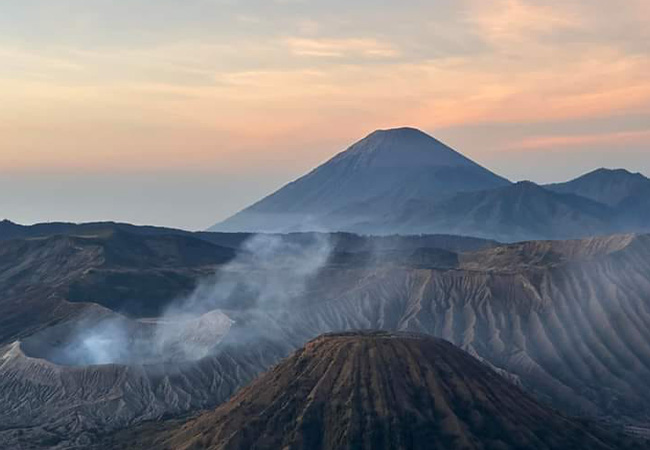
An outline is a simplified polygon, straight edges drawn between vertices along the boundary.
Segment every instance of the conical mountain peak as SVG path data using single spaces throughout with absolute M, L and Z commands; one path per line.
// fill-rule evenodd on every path
M 412 139 L 436 139 L 419 129 L 411 127 L 398 127 L 400 128 L 380 129 L 376 130 L 367 136 L 366 139 L 382 140 L 387 139 L 405 139 L 403 140 Z
M 337 156 L 332 162 L 354 158 L 357 168 L 390 168 L 397 169 L 407 167 L 475 166 L 476 164 L 440 141 L 418 129 L 405 127 L 399 128 L 375 131 Z
M 438 140 L 415 128 L 404 127 L 373 132 L 309 173 L 214 227 L 212 231 L 258 231 L 275 232 L 298 231 L 358 231 L 364 223 L 375 222 L 410 201 L 428 199 L 441 199 L 460 192 L 468 192 L 507 186 L 510 182 L 475 163 Z
M 539 404 L 490 368 L 448 342 L 422 335 L 368 331 L 331 334 L 315 339 L 242 390 L 227 403 L 163 435 L 159 443 L 170 448 L 204 448 L 212 450 L 277 449 L 333 450 L 337 449 L 412 450 L 439 449 L 514 449 L 545 450 L 565 448 L 611 449 L 609 443 L 579 421 L 570 420 Z

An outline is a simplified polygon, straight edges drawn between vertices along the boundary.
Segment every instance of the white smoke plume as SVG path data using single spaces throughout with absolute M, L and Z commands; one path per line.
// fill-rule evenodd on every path
M 175 316 L 205 312 L 215 309 L 273 309 L 285 307 L 287 302 L 302 295 L 308 283 L 327 262 L 332 252 L 332 247 L 329 235 L 321 234 L 304 235 L 304 239 L 300 243 L 278 235 L 260 235 L 254 236 L 244 243 L 237 258 L 218 271 L 214 278 L 202 282 L 190 296 L 172 304 L 166 314 Z
M 300 239 L 276 235 L 260 235 L 253 236 L 245 242 L 234 260 L 218 269 L 212 277 L 202 281 L 190 295 L 172 302 L 162 317 L 139 320 L 131 320 L 119 315 L 113 314 L 90 325 L 86 322 L 79 325 L 64 347 L 57 349 L 57 360 L 73 365 L 120 363 L 124 364 L 198 360 L 210 354 L 223 336 L 227 334 L 232 322 L 227 316 L 228 310 L 249 311 L 281 311 L 290 307 L 292 301 L 304 295 L 309 282 L 326 264 L 332 252 L 332 247 L 329 235 L 323 234 L 300 235 Z

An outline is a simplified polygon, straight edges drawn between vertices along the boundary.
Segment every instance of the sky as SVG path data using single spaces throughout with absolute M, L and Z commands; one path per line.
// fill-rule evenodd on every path
M 420 128 L 488 168 L 514 181 L 528 179 L 541 183 L 565 180 L 599 167 L 624 168 L 650 176 L 650 3 L 646 0 L 407 0 L 21 0 L 0 2 L 0 216 L 19 222 L 113 220 L 193 229 L 205 229 L 320 164 L 375 129 L 408 126 Z

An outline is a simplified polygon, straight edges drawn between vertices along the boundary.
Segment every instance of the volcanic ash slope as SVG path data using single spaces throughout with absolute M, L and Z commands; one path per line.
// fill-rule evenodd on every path
M 238 393 L 234 398 L 214 411 L 204 414 L 182 426 L 166 431 L 152 440 L 161 448 L 184 449 L 206 448 L 218 450 L 270 449 L 338 450 L 345 449 L 554 449 L 618 449 L 627 447 L 596 427 L 568 418 L 540 404 L 485 365 L 448 342 L 419 334 L 375 332 L 330 333 L 312 341 Z

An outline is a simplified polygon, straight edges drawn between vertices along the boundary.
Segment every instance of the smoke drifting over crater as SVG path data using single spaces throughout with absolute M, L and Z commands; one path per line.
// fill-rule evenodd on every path
M 228 311 L 282 311 L 303 294 L 310 279 L 316 275 L 327 262 L 332 252 L 330 237 L 325 234 L 306 235 L 299 243 L 281 236 L 255 235 L 245 242 L 236 258 L 225 266 L 220 267 L 214 275 L 202 281 L 191 295 L 173 301 L 162 317 L 135 320 L 105 309 L 78 322 L 71 328 L 65 324 L 46 330 L 23 342 L 23 348 L 29 356 L 40 357 L 58 364 L 73 366 L 115 364 L 133 365 L 196 361 L 214 353 L 223 337 L 228 333 L 233 322 L 228 315 Z
M 242 247 L 239 256 L 229 264 L 219 269 L 213 277 L 201 283 L 189 297 L 173 303 L 166 314 L 174 316 L 201 313 L 215 309 L 232 310 L 250 309 L 273 310 L 286 307 L 291 300 L 299 297 L 303 294 L 310 279 L 316 275 L 329 259 L 333 249 L 329 234 L 307 234 L 299 242 L 283 236 L 258 234 L 251 237 Z

